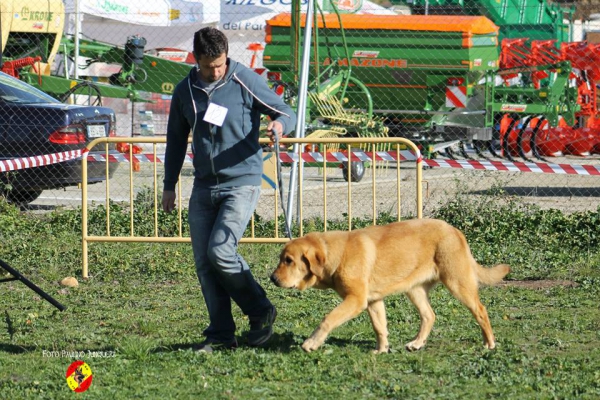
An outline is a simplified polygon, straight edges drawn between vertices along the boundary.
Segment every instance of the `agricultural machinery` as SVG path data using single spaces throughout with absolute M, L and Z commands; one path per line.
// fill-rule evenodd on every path
M 559 43 L 569 41 L 573 35 L 572 29 L 575 10 L 575 6 L 565 7 L 556 2 L 550 3 L 544 0 L 414 0 L 391 0 L 392 4 L 410 5 L 412 14 L 425 15 L 461 15 L 484 16 L 491 20 L 499 29 L 499 41 L 508 38 L 522 38 L 526 37 L 532 40 L 557 40 Z
M 126 38 L 124 46 L 120 47 L 95 41 L 80 39 L 76 45 L 73 37 L 64 34 L 65 13 L 63 0 L 49 0 L 42 2 L 35 0 L 0 0 L 2 58 L 0 59 L 1 71 L 19 78 L 61 100 L 76 97 L 70 95 L 79 95 L 90 104 L 101 105 L 102 97 L 125 98 L 134 101 L 145 101 L 142 92 L 165 94 L 171 94 L 176 84 L 189 73 L 190 65 L 151 55 L 145 52 L 145 38 L 134 35 Z M 79 61 L 84 60 L 88 67 L 96 63 L 120 65 L 119 71 L 108 77 L 107 82 L 92 81 L 88 79 L 78 79 L 73 73 L 73 68 L 80 68 L 80 62 L 75 66 L 75 52 L 77 46 L 79 54 Z
M 481 157 L 497 156 L 506 157 L 540 158 L 568 153 L 584 155 L 598 150 L 596 86 L 598 47 L 584 42 L 568 42 L 562 17 L 550 23 L 539 23 L 542 33 L 533 37 L 506 37 L 499 42 L 500 28 L 487 17 L 479 15 L 362 15 L 335 13 L 317 13 L 313 21 L 312 52 L 309 93 L 307 104 L 307 129 L 315 134 L 362 136 L 367 135 L 388 135 L 406 137 L 420 144 L 426 156 L 434 156 L 441 151 L 454 158 L 453 150 L 457 145 L 466 157 L 465 145 L 470 144 Z M 305 17 L 292 2 L 292 12 L 278 15 L 268 21 L 263 63 L 274 86 L 283 91 L 290 102 L 296 101 L 300 42 L 304 32 Z M 515 36 L 517 22 L 510 23 L 509 36 Z
M 306 133 L 315 136 L 402 136 L 418 143 L 427 157 L 441 153 L 454 157 L 458 148 L 466 157 L 468 144 L 482 157 L 548 157 L 569 153 L 583 155 L 600 151 L 600 126 L 596 96 L 600 48 L 594 44 L 571 42 L 569 19 L 574 12 L 542 0 L 527 3 L 523 0 L 408 0 L 391 2 L 411 6 L 412 15 L 356 15 L 351 9 L 361 1 L 339 0 L 310 0 L 316 8 L 312 25 L 310 72 L 306 108 Z M 129 36 L 122 47 L 82 39 L 77 42 L 63 33 L 65 16 L 62 0 L 0 0 L 2 59 L 2 70 L 25 81 L 62 100 L 80 95 L 92 103 L 100 104 L 102 97 L 126 98 L 135 101 L 145 101 L 144 93 L 171 94 L 174 87 L 189 71 L 189 65 L 148 54 L 143 37 Z M 302 0 L 291 0 L 290 13 L 280 14 L 267 22 L 263 63 L 272 86 L 291 104 L 297 107 L 305 16 L 300 12 Z M 71 74 L 76 48 L 89 66 L 99 63 L 121 67 L 104 82 L 77 79 Z M 345 179 L 360 180 L 365 169 L 362 161 L 342 165 Z

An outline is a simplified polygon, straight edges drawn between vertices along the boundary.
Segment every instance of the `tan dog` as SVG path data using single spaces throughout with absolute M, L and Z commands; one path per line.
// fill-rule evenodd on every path
M 421 317 L 420 329 L 415 339 L 406 345 L 407 350 L 417 350 L 424 346 L 434 323 L 435 315 L 429 303 L 428 292 L 436 283 L 441 282 L 472 312 L 482 330 L 485 346 L 489 349 L 495 348 L 495 340 L 486 309 L 479 299 L 478 284 L 490 285 L 500 282 L 510 270 L 509 266 L 504 264 L 491 268 L 484 268 L 475 261 L 464 236 L 460 231 L 443 221 L 431 219 L 414 219 L 382 226 L 375 226 L 352 231 L 333 231 L 321 233 L 312 233 L 287 243 L 281 253 L 279 264 L 270 279 L 279 287 L 303 290 L 313 287 L 320 289 L 333 288 L 344 300 L 325 317 L 309 338 L 303 343 L 302 348 L 309 353 L 322 345 L 331 331 L 367 309 L 377 337 L 376 353 L 389 351 L 386 314 L 383 299 L 388 295 L 404 292 L 416 307 Z

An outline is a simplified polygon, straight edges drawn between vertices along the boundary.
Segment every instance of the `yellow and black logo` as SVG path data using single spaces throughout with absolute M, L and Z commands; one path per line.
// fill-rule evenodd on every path
M 90 386 L 93 378 L 91 369 L 88 364 L 80 360 L 71 363 L 66 372 L 66 378 L 69 388 L 75 392 L 85 392 Z

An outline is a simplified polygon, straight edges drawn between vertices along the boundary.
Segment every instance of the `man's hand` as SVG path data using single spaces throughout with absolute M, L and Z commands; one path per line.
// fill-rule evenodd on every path
M 175 205 L 176 195 L 175 191 L 170 191 L 164 190 L 162 196 L 162 207 L 164 211 L 168 213 L 172 212 L 175 208 Z
M 283 137 L 283 125 L 279 122 L 275 120 L 274 121 L 270 121 L 267 126 L 267 135 L 274 144 L 275 140 L 275 136 L 276 134 L 279 139 Z

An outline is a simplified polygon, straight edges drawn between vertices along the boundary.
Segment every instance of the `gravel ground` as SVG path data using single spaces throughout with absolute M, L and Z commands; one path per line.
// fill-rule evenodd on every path
M 486 194 L 492 188 L 501 189 L 507 194 L 520 197 L 523 201 L 536 204 L 543 208 L 559 209 L 567 213 L 595 209 L 600 205 L 600 176 L 591 176 L 494 171 L 481 171 L 445 168 L 426 168 L 423 172 L 423 202 L 425 215 L 460 194 L 470 198 L 476 198 Z M 339 168 L 327 168 L 327 177 L 324 183 L 322 168 L 305 167 L 303 171 L 302 204 L 302 214 L 304 218 L 318 215 L 333 218 L 362 217 L 385 211 L 394 214 L 398 212 L 397 183 L 395 163 L 389 163 L 385 168 L 377 170 L 376 179 L 373 185 L 373 170 L 368 168 L 363 179 L 350 185 L 345 181 Z M 30 205 L 30 209 L 44 211 L 51 210 L 57 207 L 81 206 L 81 190 L 75 187 L 62 190 L 47 190 L 34 202 Z M 416 173 L 413 162 L 401 163 L 400 204 L 400 214 L 406 216 L 416 214 Z M 162 190 L 162 164 L 157 167 L 158 178 L 155 183 L 152 163 L 142 163 L 140 172 L 132 172 L 134 194 L 145 188 Z M 110 181 L 110 196 L 112 200 L 128 202 L 130 189 L 129 164 L 122 164 Z M 281 213 L 281 200 L 275 208 L 275 189 L 263 189 L 257 212 L 264 218 L 273 218 L 276 208 Z M 191 164 L 186 164 L 182 173 L 182 202 L 186 207 L 192 183 Z M 104 184 L 89 185 L 88 199 L 96 204 L 105 202 L 107 188 Z M 585 158 L 558 158 L 551 160 L 556 163 L 600 165 L 598 156 Z M 284 192 L 289 192 L 290 168 L 283 167 Z M 297 217 L 299 197 L 294 197 L 293 215 Z

